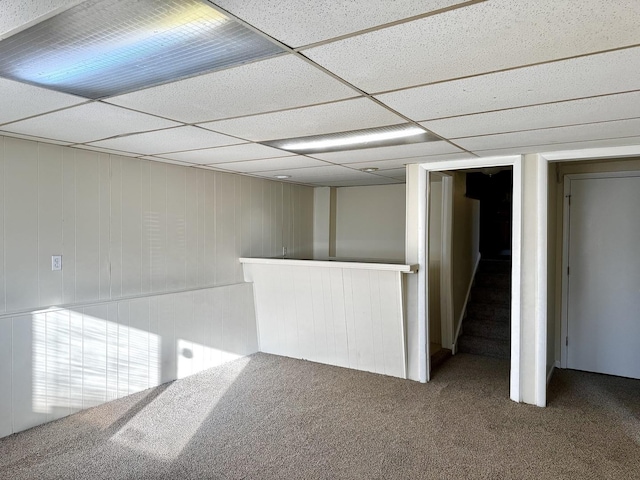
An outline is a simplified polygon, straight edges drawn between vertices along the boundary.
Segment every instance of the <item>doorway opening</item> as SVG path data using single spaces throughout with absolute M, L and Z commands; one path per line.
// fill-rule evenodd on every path
M 473 273 L 469 281 L 467 298 L 462 307 L 462 318 L 458 327 L 459 331 L 455 339 L 458 352 L 480 355 L 509 360 L 511 352 L 511 296 L 513 181 L 512 167 L 495 167 L 466 172 L 466 197 L 479 201 L 479 256 Z

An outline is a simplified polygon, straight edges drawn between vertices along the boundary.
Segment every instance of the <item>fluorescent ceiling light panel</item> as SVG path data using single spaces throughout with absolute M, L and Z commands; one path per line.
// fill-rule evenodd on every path
M 277 140 L 262 143 L 269 146 L 301 154 L 309 154 L 323 152 L 331 152 L 380 147 L 434 141 L 440 140 L 437 137 L 420 128 L 410 124 L 399 125 L 323 135 Z
M 108 97 L 276 55 L 284 52 L 280 47 L 231 18 L 219 12 L 206 0 L 88 0 L 0 42 L 0 76 L 92 99 Z

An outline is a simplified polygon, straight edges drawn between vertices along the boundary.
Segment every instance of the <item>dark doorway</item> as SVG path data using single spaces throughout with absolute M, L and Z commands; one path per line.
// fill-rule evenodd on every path
M 510 257 L 511 253 L 512 187 L 513 189 L 512 173 L 511 169 L 501 171 L 496 169 L 485 169 L 481 172 L 467 172 L 467 197 L 480 200 L 480 230 L 479 247 L 483 259 Z

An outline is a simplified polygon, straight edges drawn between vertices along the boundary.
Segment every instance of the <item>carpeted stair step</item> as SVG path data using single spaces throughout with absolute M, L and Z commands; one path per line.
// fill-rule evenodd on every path
M 511 292 L 510 288 L 504 288 L 486 287 L 474 286 L 471 290 L 470 301 L 474 303 L 485 304 L 506 305 L 510 305 L 511 301 Z
M 478 273 L 487 273 L 510 274 L 511 272 L 511 260 L 493 259 L 484 259 L 479 262 L 478 268 Z
M 511 305 L 499 304 L 476 303 L 472 302 L 467 305 L 467 320 L 491 320 L 509 323 L 511 320 Z
M 510 326 L 509 322 L 490 320 L 483 320 L 467 319 L 463 325 L 463 331 L 464 335 L 509 341 L 510 339 Z
M 511 306 L 508 304 L 496 304 L 476 303 L 472 302 L 467 305 L 467 318 L 469 321 L 474 320 L 488 320 L 504 322 L 508 324 L 510 322 L 511 312 Z
M 510 358 L 510 341 L 492 339 L 481 337 L 477 337 L 464 334 L 458 338 L 458 352 L 487 356 L 504 359 Z
M 510 289 L 511 285 L 511 274 L 491 273 L 477 273 L 474 281 L 474 285 L 481 287 L 492 287 L 504 289 Z

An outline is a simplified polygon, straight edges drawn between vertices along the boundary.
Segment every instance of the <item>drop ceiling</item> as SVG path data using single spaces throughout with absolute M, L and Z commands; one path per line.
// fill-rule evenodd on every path
M 0 134 L 199 168 L 214 169 L 273 179 L 277 175 L 288 175 L 287 182 L 328 186 L 372 185 L 403 183 L 405 164 L 481 156 L 640 144 L 640 2 L 634 0 L 601 1 L 539 0 L 533 3 L 514 0 L 359 0 L 318 2 L 314 0 L 189 0 L 213 8 L 272 46 L 270 57 L 244 60 L 235 66 L 227 66 L 121 94 L 102 97 L 75 95 L 0 76 Z M 436 136 L 438 141 L 337 152 L 297 155 L 259 142 L 393 126 L 410 123 Z M 53 18 L 64 31 L 64 16 L 90 3 L 73 0 L 5 0 L 0 3 L 0 48 Z M 80 31 L 69 26 L 63 33 L 76 38 Z M 378 168 L 372 173 L 361 172 L 361 168 Z

